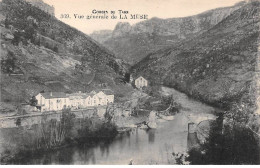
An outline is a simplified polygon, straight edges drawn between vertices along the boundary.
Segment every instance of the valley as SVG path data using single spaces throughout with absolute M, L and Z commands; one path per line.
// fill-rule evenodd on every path
M 148 15 L 133 15 L 129 18 L 125 17 L 127 10 L 120 10 L 121 16 L 127 22 L 118 22 L 113 30 L 96 31 L 88 35 L 64 23 L 55 17 L 53 8 L 41 0 L 1 0 L 0 5 L 0 46 L 1 65 L 0 96 L 0 164 L 180 164 L 259 164 L 260 148 L 260 131 L 259 52 L 260 0 L 242 1 L 231 6 L 212 9 L 196 15 L 186 17 L 162 19 L 156 17 L 130 25 L 129 19 L 144 19 Z M 101 17 L 109 11 L 96 8 L 91 12 Z M 77 14 L 73 18 L 78 19 L 85 17 Z M 62 17 L 72 17 L 67 14 Z

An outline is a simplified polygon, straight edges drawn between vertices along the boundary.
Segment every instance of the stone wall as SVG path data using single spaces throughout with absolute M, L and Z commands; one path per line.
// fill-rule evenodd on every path
M 30 128 L 32 125 L 37 124 L 55 119 L 58 121 L 60 121 L 62 113 L 60 112 L 55 112 L 51 113 L 43 113 L 38 115 L 34 115 L 18 116 L 1 118 L 0 121 L 0 128 L 12 128 L 17 127 L 16 122 L 19 118 L 21 122 L 21 126 L 22 126 Z M 77 119 L 78 118 L 89 118 L 93 116 L 95 111 L 95 109 L 81 109 L 83 110 L 73 111 L 71 112 L 74 113 Z M 97 110 L 98 117 L 103 118 L 104 113 L 105 109 L 99 108 Z

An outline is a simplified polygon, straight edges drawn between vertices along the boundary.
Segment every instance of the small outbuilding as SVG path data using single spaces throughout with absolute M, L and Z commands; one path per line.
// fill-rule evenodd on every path
M 143 77 L 142 76 L 138 77 L 135 81 L 135 86 L 140 89 L 141 88 L 149 86 L 148 85 L 148 81 Z

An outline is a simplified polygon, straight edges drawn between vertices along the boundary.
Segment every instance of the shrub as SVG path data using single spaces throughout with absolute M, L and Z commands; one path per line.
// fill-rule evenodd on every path
M 32 106 L 36 106 L 38 102 L 38 101 L 35 96 L 32 96 L 31 100 L 30 98 L 30 105 Z
M 1 68 L 4 73 L 13 73 L 14 70 L 16 66 L 15 63 L 16 63 L 16 59 L 14 55 L 14 53 L 9 51 L 7 55 L 7 58 L 2 60 L 1 61 Z
M 58 47 L 56 45 L 53 49 L 54 52 L 58 53 L 59 51 L 58 52 Z

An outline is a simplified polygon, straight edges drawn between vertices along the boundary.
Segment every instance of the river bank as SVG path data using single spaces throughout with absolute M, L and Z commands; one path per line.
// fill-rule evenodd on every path
M 0 135 L 1 133 L 0 140 L 1 164 L 7 164 L 14 162 L 18 158 L 23 158 L 25 154 L 27 155 L 55 150 L 59 150 L 66 147 L 71 146 L 82 144 L 88 142 L 97 142 L 105 140 L 113 139 L 117 134 L 117 130 L 116 126 L 112 123 L 108 122 L 104 119 L 101 119 L 97 114 L 90 117 L 80 118 L 76 118 L 76 115 L 65 109 L 62 113 L 61 120 L 53 119 L 36 124 L 34 124 L 29 127 L 24 126 L 20 126 L 8 128 L 0 128 Z
M 1 164 L 7 163 L 12 164 L 97 164 L 128 164 L 132 158 L 134 164 L 175 164 L 175 156 L 171 153 L 181 153 L 187 151 L 187 147 L 188 123 L 192 122 L 197 123 L 209 119 L 214 119 L 214 114 L 215 108 L 206 105 L 189 98 L 184 94 L 170 88 L 162 88 L 162 94 L 166 96 L 172 95 L 175 101 L 181 105 L 180 111 L 169 121 L 156 117 L 157 129 L 140 129 L 138 125 L 143 122 L 148 122 L 150 111 L 139 111 L 137 116 L 116 115 L 110 120 L 116 127 L 116 131 L 120 131 L 120 134 L 117 133 L 112 136 L 102 137 L 92 136 L 92 138 L 86 136 L 82 138 L 77 138 L 78 142 L 72 141 L 68 141 L 70 145 L 65 145 L 40 151 L 35 155 L 31 153 L 27 156 L 18 152 L 17 148 L 22 151 L 35 142 L 41 142 L 38 134 L 31 134 L 28 136 L 23 132 L 35 132 L 33 127 L 19 127 L 15 133 L 9 134 L 11 133 L 1 131 L 1 137 L 6 137 L 0 141 L 6 145 L 1 144 L 1 151 L 7 147 L 11 150 L 6 152 L 7 156 L 15 156 L 8 160 L 2 160 Z M 85 120 L 77 118 L 74 122 L 76 125 L 70 132 L 70 137 L 80 137 L 83 132 L 88 133 L 94 131 L 100 135 L 104 133 L 111 136 L 111 129 L 105 129 L 100 126 L 106 121 L 99 118 L 90 118 Z M 56 130 L 51 128 L 58 124 L 53 121 L 52 127 L 41 127 L 47 129 L 46 132 L 51 132 L 54 134 Z M 19 155 L 12 155 L 12 151 L 15 151 Z M 39 126 L 36 132 L 42 133 Z M 102 133 L 98 131 L 97 127 L 102 128 Z M 18 140 L 26 143 L 26 145 L 17 142 Z M 38 137 L 36 141 L 32 141 L 33 137 Z M 0 157 L 3 158 L 4 154 Z M 155 151 L 152 153 L 149 151 Z
M 174 154 L 183 153 L 187 151 L 188 147 L 188 123 L 192 122 L 197 123 L 201 122 L 201 121 L 212 117 L 215 109 L 202 103 L 198 102 L 187 97 L 183 94 L 175 90 L 171 93 L 171 87 L 164 91 L 166 92 L 174 95 L 174 100 L 181 104 L 183 108 L 180 109 L 180 112 L 175 115 L 173 119 L 169 121 L 157 119 L 157 129 L 144 129 L 136 128 L 138 123 L 149 120 L 148 113 L 139 113 L 139 116 L 117 116 L 110 122 L 114 122 L 117 127 L 117 131 L 120 127 L 124 130 L 119 134 L 116 134 L 113 138 L 101 139 L 98 141 L 83 140 L 80 144 L 63 147 L 34 155 L 29 155 L 23 158 L 21 157 L 16 163 L 23 164 L 129 164 L 130 160 L 132 160 L 134 164 L 176 164 Z M 15 164 L 14 162 L 10 164 Z

